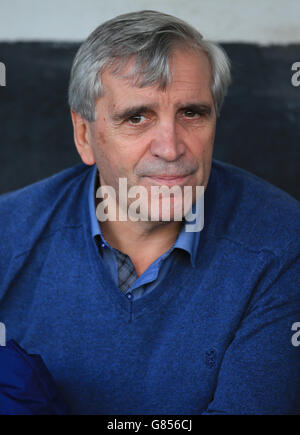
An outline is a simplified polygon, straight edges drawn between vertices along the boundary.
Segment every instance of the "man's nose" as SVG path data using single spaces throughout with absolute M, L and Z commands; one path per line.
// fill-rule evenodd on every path
M 177 160 L 184 154 L 185 150 L 185 146 L 178 133 L 175 122 L 170 122 L 168 123 L 163 123 L 157 126 L 155 137 L 152 141 L 151 146 L 151 152 L 153 156 L 158 157 L 167 161 L 173 161 Z

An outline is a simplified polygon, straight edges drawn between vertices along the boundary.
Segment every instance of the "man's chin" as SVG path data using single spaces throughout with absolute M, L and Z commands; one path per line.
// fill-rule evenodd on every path
M 141 207 L 139 209 L 138 215 L 141 221 L 157 222 L 162 223 L 168 223 L 176 221 L 183 221 L 185 216 L 185 212 L 181 198 L 177 201 L 172 198 L 163 198 L 158 201 L 154 202 L 149 201 L 149 203 L 145 204 Z M 128 219 L 135 221 L 137 216 L 136 210 L 130 208 L 129 206 L 128 213 Z M 192 206 L 192 201 L 190 201 L 190 205 L 188 209 Z

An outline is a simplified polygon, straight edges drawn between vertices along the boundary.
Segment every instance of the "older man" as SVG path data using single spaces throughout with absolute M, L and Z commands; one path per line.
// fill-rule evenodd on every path
M 275 187 L 236 167 L 212 160 L 216 123 L 230 80 L 229 61 L 221 48 L 206 40 L 190 25 L 172 16 L 152 11 L 142 11 L 117 17 L 99 26 L 80 47 L 73 64 L 69 90 L 69 98 L 76 147 L 84 163 L 36 184 L 1 198 L 0 319 L 6 326 L 8 336 L 15 339 L 28 351 L 41 354 L 73 413 L 130 414 L 300 414 L 300 355 L 296 335 L 300 314 L 300 208 L 298 202 Z M 204 188 L 204 223 L 198 231 L 187 231 L 189 212 L 196 210 L 195 219 L 202 213 L 203 195 L 196 195 L 199 186 Z M 174 195 L 153 195 L 153 187 L 178 188 Z M 128 212 L 136 200 L 129 191 L 142 195 L 134 216 Z M 169 204 L 169 217 L 163 217 L 164 202 Z M 120 180 L 126 181 L 126 189 L 121 191 Z M 109 186 L 108 196 L 100 190 Z M 97 212 L 108 198 L 107 207 Z M 156 205 L 159 214 L 152 214 Z M 177 219 L 180 210 L 183 219 Z

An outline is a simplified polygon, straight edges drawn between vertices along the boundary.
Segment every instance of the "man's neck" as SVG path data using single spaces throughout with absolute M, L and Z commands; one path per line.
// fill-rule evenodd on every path
M 176 240 L 181 228 L 182 222 L 142 222 L 120 221 L 105 221 L 100 224 L 102 233 L 106 241 L 114 248 L 129 256 L 135 267 L 138 277 L 158 258 L 164 253 L 170 249 Z

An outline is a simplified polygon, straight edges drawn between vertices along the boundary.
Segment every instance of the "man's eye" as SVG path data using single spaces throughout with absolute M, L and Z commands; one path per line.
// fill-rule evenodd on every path
M 145 118 L 143 115 L 135 115 L 128 118 L 129 123 L 134 124 L 139 124 L 146 119 Z
M 183 113 L 185 117 L 192 118 L 193 118 L 199 115 L 200 114 L 192 110 L 185 110 Z

